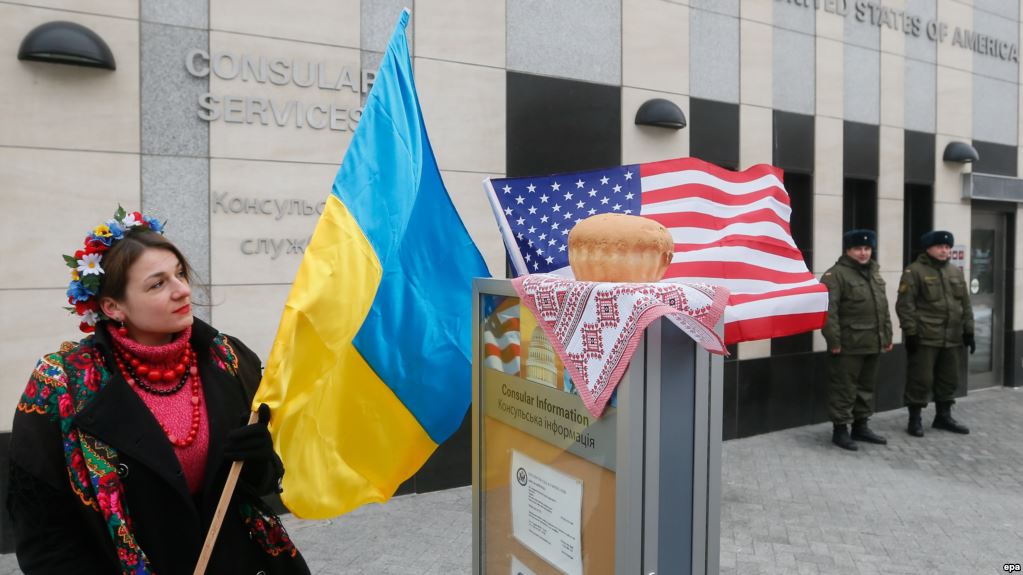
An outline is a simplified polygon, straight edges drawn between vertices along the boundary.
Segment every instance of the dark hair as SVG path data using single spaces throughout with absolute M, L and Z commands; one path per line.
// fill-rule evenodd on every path
M 128 273 L 131 267 L 147 249 L 160 249 L 172 252 L 183 266 L 186 280 L 193 275 L 193 271 L 186 258 L 176 246 L 162 235 L 149 229 L 139 229 L 128 230 L 123 239 L 116 241 L 112 247 L 103 255 L 102 262 L 103 272 L 97 298 L 109 297 L 116 301 L 123 301 L 128 281 Z

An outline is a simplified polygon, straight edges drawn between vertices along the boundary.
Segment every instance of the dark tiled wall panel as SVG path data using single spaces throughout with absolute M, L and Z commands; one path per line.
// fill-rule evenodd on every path
M 732 170 L 739 167 L 739 108 L 737 104 L 695 98 L 691 98 L 689 122 L 690 138 L 690 155 Z
M 975 140 L 971 143 L 977 151 L 980 159 L 972 165 L 973 172 L 1000 175 L 1011 177 L 1016 177 L 1018 160 L 1017 147 Z
M 513 72 L 507 72 L 507 170 L 509 176 L 523 176 L 593 169 L 618 165 L 621 161 L 621 88 L 572 80 L 545 77 Z

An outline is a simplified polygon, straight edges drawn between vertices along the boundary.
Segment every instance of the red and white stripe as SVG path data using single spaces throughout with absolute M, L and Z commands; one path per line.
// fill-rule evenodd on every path
M 640 165 L 642 197 L 641 215 L 662 223 L 675 240 L 675 254 L 664 281 L 714 284 L 728 288 L 732 294 L 725 312 L 725 342 L 732 343 L 791 335 L 823 327 L 829 301 L 827 290 L 808 269 L 791 236 L 790 225 L 791 205 L 783 184 L 781 170 L 769 165 L 756 165 L 742 172 L 732 172 L 692 157 Z
M 517 376 L 520 371 L 520 344 L 521 346 L 519 307 L 517 298 L 506 298 L 486 320 L 483 327 L 484 365 L 493 369 Z

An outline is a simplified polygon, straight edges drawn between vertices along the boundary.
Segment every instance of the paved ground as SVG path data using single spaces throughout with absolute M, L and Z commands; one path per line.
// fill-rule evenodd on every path
M 888 436 L 888 446 L 864 445 L 853 454 L 830 446 L 830 425 L 809 426 L 725 443 L 723 455 L 721 574 L 869 574 L 914 573 L 969 575 L 1002 573 L 1003 563 L 1023 563 L 1023 391 L 1000 388 L 977 392 L 957 404 L 953 416 L 971 427 L 971 435 L 961 436 L 929 428 L 934 408 L 925 411 L 926 437 L 919 439 L 906 435 L 904 410 L 882 413 L 871 422 L 876 431 Z
M 830 425 L 815 425 L 725 443 L 723 455 L 721 574 L 890 574 L 913 573 L 975 575 L 1003 573 L 1003 563 L 1023 563 L 1023 393 L 1002 388 L 973 393 L 957 405 L 955 415 L 974 430 L 970 436 L 961 436 L 929 429 L 922 440 L 904 434 L 904 411 L 879 414 L 872 423 L 876 430 L 889 436 L 889 446 L 863 446 L 857 454 L 842 451 L 830 445 Z M 386 505 L 367 507 L 335 520 L 310 522 L 288 518 L 289 529 L 317 575 L 439 575 L 471 573 L 471 490 L 467 487 L 429 494 L 398 497 Z M 18 574 L 13 555 L 0 556 L 0 575 Z M 928 423 L 933 410 L 925 412 Z
M 472 542 L 471 487 L 465 487 L 434 493 L 396 497 L 386 504 L 364 507 L 337 519 L 326 521 L 304 521 L 288 517 L 287 528 L 306 558 L 314 575 L 450 575 L 471 573 Z

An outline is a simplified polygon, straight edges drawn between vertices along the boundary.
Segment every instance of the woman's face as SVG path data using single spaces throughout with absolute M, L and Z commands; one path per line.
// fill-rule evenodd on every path
M 131 338 L 143 344 L 158 345 L 169 342 L 173 335 L 180 332 L 193 323 L 190 302 L 191 292 L 184 267 L 172 251 L 150 247 L 130 267 L 123 301 L 112 303 L 116 306 L 113 310 L 121 315 L 106 314 L 115 319 L 123 319 Z

